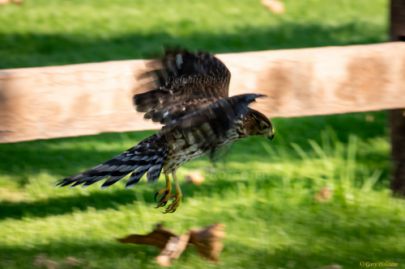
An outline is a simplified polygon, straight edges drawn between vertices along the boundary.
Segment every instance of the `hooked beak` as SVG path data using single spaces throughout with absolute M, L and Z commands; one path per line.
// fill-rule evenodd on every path
M 274 126 L 271 130 L 271 131 L 268 136 L 268 138 L 270 141 L 274 139 L 275 133 L 275 129 Z
M 268 138 L 270 141 L 274 139 L 275 134 L 273 133 L 271 133 L 268 137 Z

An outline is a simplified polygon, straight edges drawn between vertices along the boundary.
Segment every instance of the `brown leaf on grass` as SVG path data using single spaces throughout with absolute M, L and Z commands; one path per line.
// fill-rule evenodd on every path
M 224 224 L 214 224 L 203 229 L 193 230 L 190 231 L 190 244 L 194 244 L 199 254 L 205 258 L 211 261 L 218 262 L 219 260 L 219 256 L 222 251 L 223 247 L 223 238 L 225 237 Z
M 12 4 L 16 4 L 19 5 L 23 3 L 23 1 L 21 0 L 0 0 L 0 5 Z
M 164 228 L 162 224 L 157 224 L 153 231 L 148 234 L 144 235 L 133 234 L 116 240 L 122 243 L 130 243 L 146 245 L 151 245 L 157 247 L 162 251 L 160 253 L 156 258 L 157 263 L 162 266 L 170 266 L 173 259 L 179 258 L 188 245 L 194 245 L 201 256 L 211 261 L 217 262 L 219 260 L 219 256 L 223 248 L 222 240 L 225 235 L 223 224 L 214 224 L 202 229 L 193 229 L 186 233 L 179 236 Z
M 278 0 L 262 0 L 261 3 L 270 11 L 276 14 L 282 14 L 285 12 L 285 8 L 284 3 Z
M 165 247 L 156 258 L 157 263 L 162 266 L 170 266 L 171 264 L 171 260 L 179 258 L 186 248 L 188 244 L 190 236 L 189 233 L 179 236 L 175 236 L 170 238 Z
M 162 224 L 157 224 L 154 229 L 153 231 L 148 234 L 144 235 L 134 234 L 129 235 L 123 238 L 117 239 L 119 242 L 124 243 L 130 243 L 147 245 L 151 245 L 157 247 L 161 250 L 165 248 L 166 245 L 171 237 L 176 237 L 176 235 L 170 231 L 164 228 Z
M 185 180 L 186 182 L 191 183 L 197 186 L 201 185 L 204 181 L 205 179 L 203 175 L 199 172 L 197 171 L 193 171 L 195 172 L 191 172 L 187 174 L 186 173 Z

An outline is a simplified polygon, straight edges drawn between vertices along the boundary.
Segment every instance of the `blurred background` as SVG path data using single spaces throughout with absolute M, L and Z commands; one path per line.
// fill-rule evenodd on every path
M 358 268 L 361 262 L 396 262 L 396 268 L 405 268 L 405 205 L 403 200 L 392 198 L 390 188 L 390 147 L 386 111 L 326 116 L 274 119 L 278 134 L 272 144 L 259 138 L 249 138 L 234 144 L 214 167 L 205 157 L 189 163 L 178 172 L 181 178 L 196 170 L 206 179 L 199 185 L 182 181 L 185 197 L 179 210 L 173 214 L 164 214 L 154 208 L 153 193 L 163 185 L 142 184 L 128 190 L 119 184 L 103 191 L 96 187 L 69 189 L 55 188 L 55 181 L 99 163 L 123 151 L 154 132 L 150 131 L 118 133 L 4 144 L 0 144 L 0 268 L 30 268 L 51 266 L 37 263 L 39 257 L 47 257 L 56 267 L 105 268 L 157 268 L 153 258 L 157 253 L 153 248 L 118 244 L 114 239 L 130 233 L 147 233 L 156 222 L 163 222 L 174 231 L 181 233 L 191 228 L 218 222 L 226 224 L 225 247 L 219 264 L 209 264 L 190 251 L 174 264 L 174 268 Z M 148 0 L 25 0 L 21 2 L 0 5 L 0 68 L 35 67 L 116 60 L 149 58 L 160 54 L 164 45 L 180 46 L 194 50 L 204 50 L 216 53 L 374 43 L 388 40 L 388 0 L 306 0 L 284 0 L 282 9 L 269 7 L 258 0 L 220 1 Z M 76 264 L 60 265 L 68 256 L 81 261 Z

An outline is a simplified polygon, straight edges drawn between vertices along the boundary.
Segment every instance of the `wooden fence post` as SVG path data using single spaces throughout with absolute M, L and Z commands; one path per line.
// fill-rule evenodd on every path
M 393 165 L 393 171 L 391 184 L 391 188 L 394 194 L 397 195 L 405 196 L 405 108 L 403 109 L 395 109 L 389 111 L 389 122 L 391 131 L 391 144 L 392 148 L 391 150 Z M 390 39 L 393 41 L 405 41 L 405 0 L 391 0 L 390 13 Z

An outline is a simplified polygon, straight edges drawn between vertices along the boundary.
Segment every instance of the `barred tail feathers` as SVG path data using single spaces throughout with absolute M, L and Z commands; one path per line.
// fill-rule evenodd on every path
M 57 185 L 62 186 L 75 186 L 79 185 L 88 186 L 104 179 L 106 179 L 102 185 L 102 187 L 107 187 L 112 185 L 132 172 L 126 184 L 126 188 L 138 183 L 143 175 L 146 173 L 148 182 L 155 181 L 159 178 L 167 152 L 167 149 L 162 142 L 160 137 L 154 135 L 142 141 L 136 146 L 109 160 L 75 176 L 68 177 L 60 181 Z

